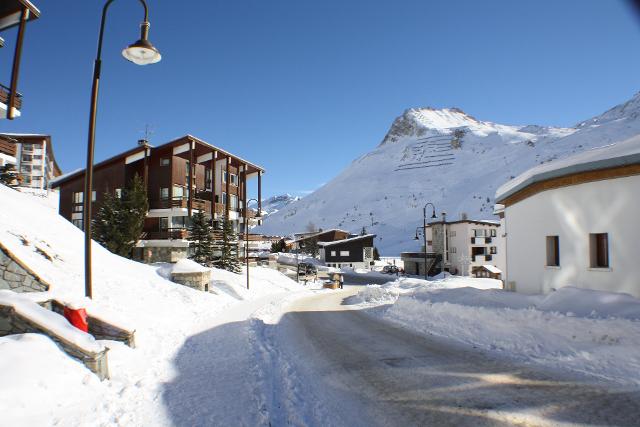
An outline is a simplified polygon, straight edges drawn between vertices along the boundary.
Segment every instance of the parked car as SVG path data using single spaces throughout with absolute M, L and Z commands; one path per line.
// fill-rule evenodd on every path
M 382 272 L 386 274 L 398 274 L 400 270 L 399 269 L 397 266 L 393 265 L 386 265 L 385 267 L 384 265 Z

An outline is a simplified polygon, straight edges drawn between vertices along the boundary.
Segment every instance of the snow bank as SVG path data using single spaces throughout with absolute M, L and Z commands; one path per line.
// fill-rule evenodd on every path
M 64 301 L 78 301 L 92 314 L 98 313 L 101 318 L 136 330 L 136 350 L 111 341 L 99 342 L 109 347 L 109 363 L 111 380 L 98 384 L 91 382 L 85 387 L 85 395 L 97 394 L 101 397 L 83 405 L 74 405 L 74 393 L 52 393 L 47 399 L 33 400 L 30 393 L 12 393 L 3 386 L 1 393 L 9 393 L 8 399 L 0 399 L 0 425 L 18 425 L 49 424 L 32 422 L 31 409 L 19 412 L 7 412 L 5 408 L 27 407 L 57 415 L 49 419 L 59 419 L 58 415 L 65 412 L 59 408 L 72 407 L 64 423 L 82 425 L 108 425 L 120 422 L 124 425 L 166 425 L 168 419 L 159 399 L 163 383 L 170 381 L 175 372 L 171 361 L 187 338 L 209 328 L 213 319 L 223 310 L 240 301 L 303 288 L 277 272 L 251 267 L 251 290 L 247 291 L 244 276 L 212 269 L 213 293 L 201 292 L 172 282 L 163 277 L 163 265 L 146 265 L 116 256 L 97 244 L 93 243 L 93 300 L 84 299 L 83 233 L 51 209 L 38 197 L 12 190 L 0 184 L 0 242 L 51 286 L 48 296 Z M 41 346 L 38 356 L 54 364 L 66 357 L 54 346 Z M 39 379 L 45 389 L 58 390 L 60 377 L 42 375 Z M 92 374 L 81 365 L 67 358 L 77 372 L 71 378 Z M 17 365 L 13 373 L 31 377 L 27 365 Z M 30 351 L 26 341 L 12 342 L 12 346 L 24 347 L 24 355 Z M 4 351 L 0 351 L 0 363 L 10 363 Z M 73 388 L 74 379 L 67 382 Z
M 68 357 L 53 341 L 43 335 L 37 334 L 20 334 L 0 338 L 0 413 L 0 425 L 51 425 L 68 424 L 72 418 L 72 414 L 79 407 L 91 407 L 100 397 L 100 390 L 104 388 L 96 376 L 83 366 L 81 362 Z
M 522 361 L 531 361 L 554 367 L 561 365 L 567 369 L 626 384 L 640 385 L 640 301 L 628 295 L 602 292 L 569 287 L 544 295 L 523 295 L 496 289 L 483 289 L 455 286 L 465 282 L 454 278 L 434 282 L 401 280 L 381 286 L 369 286 L 348 302 L 368 306 L 391 304 L 387 309 L 371 311 L 376 315 L 421 333 L 439 335 Z
M 210 269 L 192 260 L 188 259 L 181 259 L 173 265 L 172 273 L 187 273 L 202 272 L 207 271 Z
M 100 343 L 96 342 L 92 336 L 74 327 L 63 317 L 58 314 L 48 310 L 12 291 L 6 290 L 0 290 L 0 305 L 12 307 L 16 313 L 28 319 L 43 328 L 51 331 L 64 340 L 77 346 L 88 352 L 94 353 L 98 353 L 104 350 L 104 346 Z

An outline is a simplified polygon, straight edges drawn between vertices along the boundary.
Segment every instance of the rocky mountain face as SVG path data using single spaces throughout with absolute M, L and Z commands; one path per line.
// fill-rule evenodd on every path
M 418 249 L 413 239 L 416 227 L 422 223 L 422 208 L 427 201 L 434 204 L 439 212 L 446 212 L 449 219 L 457 219 L 464 214 L 473 219 L 495 219 L 492 214 L 496 189 L 502 184 L 533 166 L 565 157 L 580 151 L 617 142 L 640 133 L 640 93 L 628 101 L 571 128 L 561 128 L 536 125 L 514 126 L 479 120 L 456 108 L 441 109 L 417 108 L 407 110 L 393 122 L 386 136 L 375 149 L 355 160 L 335 178 L 311 194 L 298 201 L 286 203 L 269 216 L 261 228 L 264 233 L 285 235 L 304 229 L 309 221 L 324 229 L 335 227 L 358 233 L 364 226 L 368 232 L 377 234 L 377 244 L 383 255 L 398 255 L 401 251 Z
M 288 205 L 301 199 L 300 197 L 287 194 L 281 195 L 276 195 L 262 201 L 262 214 L 264 218 L 275 213 L 286 207 Z M 251 202 L 249 207 L 253 208 L 257 208 L 255 202 Z

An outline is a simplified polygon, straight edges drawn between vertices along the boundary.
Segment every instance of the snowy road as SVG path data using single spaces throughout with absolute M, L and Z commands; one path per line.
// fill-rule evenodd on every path
M 296 301 L 276 325 L 265 325 L 262 333 L 263 351 L 271 354 L 269 369 L 272 378 L 269 384 L 272 395 L 266 408 L 272 425 L 412 425 L 586 425 L 637 425 L 640 415 L 640 392 L 598 383 L 572 375 L 514 363 L 440 338 L 419 336 L 341 304 L 343 297 L 354 293 L 353 287 L 342 292 L 329 292 Z

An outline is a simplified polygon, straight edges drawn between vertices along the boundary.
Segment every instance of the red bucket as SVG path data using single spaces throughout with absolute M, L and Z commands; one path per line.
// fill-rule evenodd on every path
M 64 316 L 72 325 L 81 330 L 88 333 L 88 322 L 86 310 L 84 308 L 74 309 L 64 306 Z

